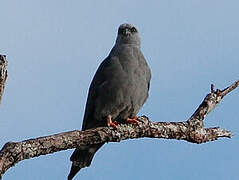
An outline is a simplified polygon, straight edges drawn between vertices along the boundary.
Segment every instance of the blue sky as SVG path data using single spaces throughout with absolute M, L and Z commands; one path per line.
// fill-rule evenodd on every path
M 239 78 L 239 54 L 238 50 L 239 34 L 239 2 L 235 0 L 226 1 L 218 0 L 202 1 L 174 0 L 140 1 L 136 0 L 106 1 L 96 1 L 30 0 L 2 0 L 0 15 L 1 24 L 0 33 L 0 54 L 6 54 L 9 62 L 9 77 L 0 111 L 1 115 L 0 128 L 0 146 L 9 141 L 17 141 L 81 128 L 82 120 L 88 88 L 92 78 L 99 64 L 108 54 L 114 44 L 118 26 L 126 22 L 134 24 L 138 27 L 142 40 L 142 50 L 152 70 L 152 79 L 149 99 L 138 115 L 148 115 L 152 121 L 182 121 L 188 119 L 210 90 L 210 84 L 214 83 L 217 88 L 224 88 Z M 98 152 L 90 168 L 86 168 L 80 172 L 76 179 L 123 180 L 133 179 L 142 180 L 146 179 L 179 180 L 238 180 L 238 155 L 239 113 L 238 109 L 239 93 L 235 90 L 225 98 L 221 104 L 206 118 L 205 123 L 207 127 L 219 126 L 230 130 L 236 135 L 231 139 L 224 139 L 200 145 L 174 140 L 141 139 L 107 144 Z M 17 179 L 32 180 L 43 180 L 47 179 L 56 180 L 65 180 L 71 165 L 69 160 L 72 150 L 68 150 L 53 154 L 23 161 L 19 163 L 5 174 L 2 180 L 13 180 Z

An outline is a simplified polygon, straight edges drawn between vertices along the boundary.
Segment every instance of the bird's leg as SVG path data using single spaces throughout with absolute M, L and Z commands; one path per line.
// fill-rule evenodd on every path
M 116 129 L 118 128 L 118 125 L 117 127 L 118 123 L 117 121 L 112 122 L 112 117 L 113 116 L 109 115 L 107 117 L 107 123 L 108 127 L 112 127 Z
M 139 122 L 137 117 L 133 117 L 135 118 L 127 118 L 126 122 L 132 124 L 133 123 L 138 124 Z

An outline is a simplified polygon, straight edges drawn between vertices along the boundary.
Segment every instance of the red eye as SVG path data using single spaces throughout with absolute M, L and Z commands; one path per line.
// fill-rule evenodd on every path
M 137 29 L 134 27 L 132 27 L 131 30 L 131 32 L 137 32 Z

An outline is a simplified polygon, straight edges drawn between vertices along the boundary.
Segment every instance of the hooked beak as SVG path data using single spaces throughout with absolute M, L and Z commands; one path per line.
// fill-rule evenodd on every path
M 125 36 L 129 36 L 131 32 L 129 32 L 131 31 L 127 28 L 123 30 L 122 34 Z

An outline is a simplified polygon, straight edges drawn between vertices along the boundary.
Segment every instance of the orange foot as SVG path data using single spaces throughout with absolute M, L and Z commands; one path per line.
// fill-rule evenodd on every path
M 112 127 L 116 129 L 118 128 L 118 125 L 117 127 L 118 123 L 117 121 L 112 122 L 112 118 L 111 115 L 108 115 L 107 118 L 107 123 L 108 127 Z
M 135 117 L 133 118 L 127 118 L 126 122 L 132 124 L 133 123 L 138 125 L 139 121 L 137 119 L 139 118 Z

